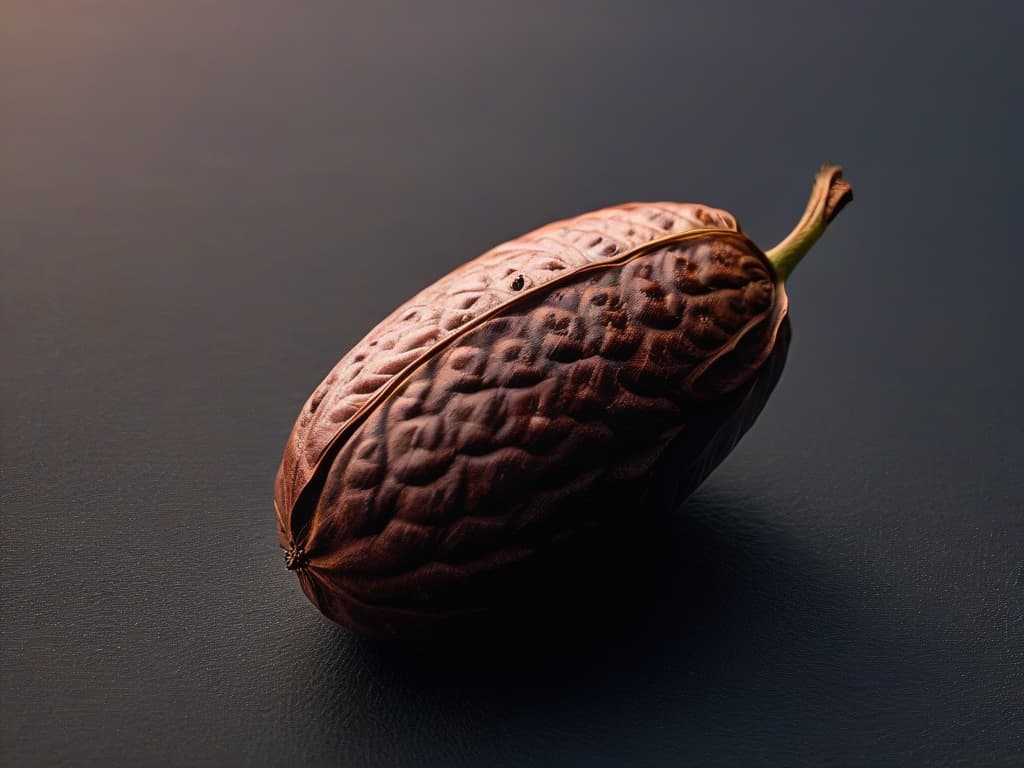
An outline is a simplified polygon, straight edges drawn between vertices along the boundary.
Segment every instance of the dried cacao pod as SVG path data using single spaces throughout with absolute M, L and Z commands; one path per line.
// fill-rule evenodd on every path
M 496 611 L 531 564 L 629 524 L 638 509 L 653 515 L 674 508 L 720 463 L 755 419 L 782 372 L 789 340 L 785 278 L 853 193 L 836 166 L 825 166 L 818 175 L 803 219 L 779 246 L 762 253 L 727 212 L 696 204 L 636 203 L 612 207 L 554 223 L 498 246 L 450 273 L 397 309 L 342 358 L 304 405 L 286 446 L 274 489 L 278 528 L 287 568 L 296 572 L 307 596 L 326 616 L 357 631 L 386 636 L 415 636 Z

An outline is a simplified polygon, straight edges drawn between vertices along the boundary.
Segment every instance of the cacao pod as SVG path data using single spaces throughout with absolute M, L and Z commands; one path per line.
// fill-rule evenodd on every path
M 633 523 L 636 515 L 656 515 L 679 505 L 728 454 L 759 413 L 781 373 L 790 340 L 784 279 L 853 193 L 837 166 L 825 166 L 818 175 L 804 216 L 788 238 L 766 253 L 743 233 L 732 214 L 703 205 L 661 202 L 615 206 L 554 223 L 496 247 L 448 274 L 397 309 L 342 358 L 305 403 L 288 440 L 276 479 L 275 506 L 286 566 L 297 573 L 306 596 L 328 617 L 359 632 L 392 637 L 417 636 L 497 611 L 532 564 Z

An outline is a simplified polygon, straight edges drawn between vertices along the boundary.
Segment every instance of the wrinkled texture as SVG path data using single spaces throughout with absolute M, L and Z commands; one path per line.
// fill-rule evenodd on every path
M 603 209 L 549 225 L 495 247 L 438 280 L 392 312 L 343 357 L 307 400 L 291 434 L 277 481 L 278 504 L 289 508 L 329 442 L 370 398 L 406 367 L 428 352 L 433 345 L 519 293 L 538 287 L 577 267 L 607 259 L 663 235 L 705 227 L 739 230 L 736 220 L 725 211 L 698 205 L 665 202 L 624 205 Z
M 722 460 L 755 417 L 781 371 L 785 344 L 766 375 L 756 375 L 772 354 L 786 307 L 785 294 L 764 254 L 740 232 L 731 216 L 704 207 L 656 205 L 621 206 L 557 223 L 492 250 L 422 292 L 381 324 L 337 366 L 309 400 L 292 434 L 278 478 L 277 499 L 282 544 L 308 596 L 330 618 L 371 634 L 400 635 L 446 619 L 490 612 L 522 565 L 617 524 L 614 511 L 630 499 L 644 498 L 654 512 L 676 504 Z M 677 479 L 671 492 L 664 491 L 666 475 Z

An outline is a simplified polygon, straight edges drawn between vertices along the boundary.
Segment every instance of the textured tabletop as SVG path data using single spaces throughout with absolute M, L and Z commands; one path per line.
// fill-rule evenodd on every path
M 0 11 L 0 423 L 2 538 L 0 565 L 0 762 L 5 765 L 544 766 L 817 765 L 1019 766 L 1024 759 L 1024 451 L 1020 144 L 1024 123 L 1017 73 L 1024 70 L 1013 4 L 645 3 L 410 3 L 134 2 L 47 3 L 13 0 Z M 727 209 L 762 247 L 778 242 L 802 211 L 814 172 L 823 161 L 842 163 L 857 195 L 788 283 L 793 334 L 785 373 L 756 426 L 671 522 L 617 567 L 629 576 L 586 595 L 599 619 L 552 657 L 518 664 L 468 667 L 421 659 L 356 638 L 320 616 L 285 569 L 272 506 L 274 474 L 296 414 L 336 362 L 389 312 L 456 266 L 499 243 L 551 221 L 631 200 L 682 201 Z

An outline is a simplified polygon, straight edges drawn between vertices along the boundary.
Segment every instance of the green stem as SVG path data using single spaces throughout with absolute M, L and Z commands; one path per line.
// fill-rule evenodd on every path
M 842 170 L 839 166 L 824 165 L 817 174 L 810 198 L 802 218 L 791 232 L 777 246 L 765 252 L 782 280 L 786 280 L 801 260 L 821 236 L 830 222 L 853 197 L 852 188 L 842 177 Z

